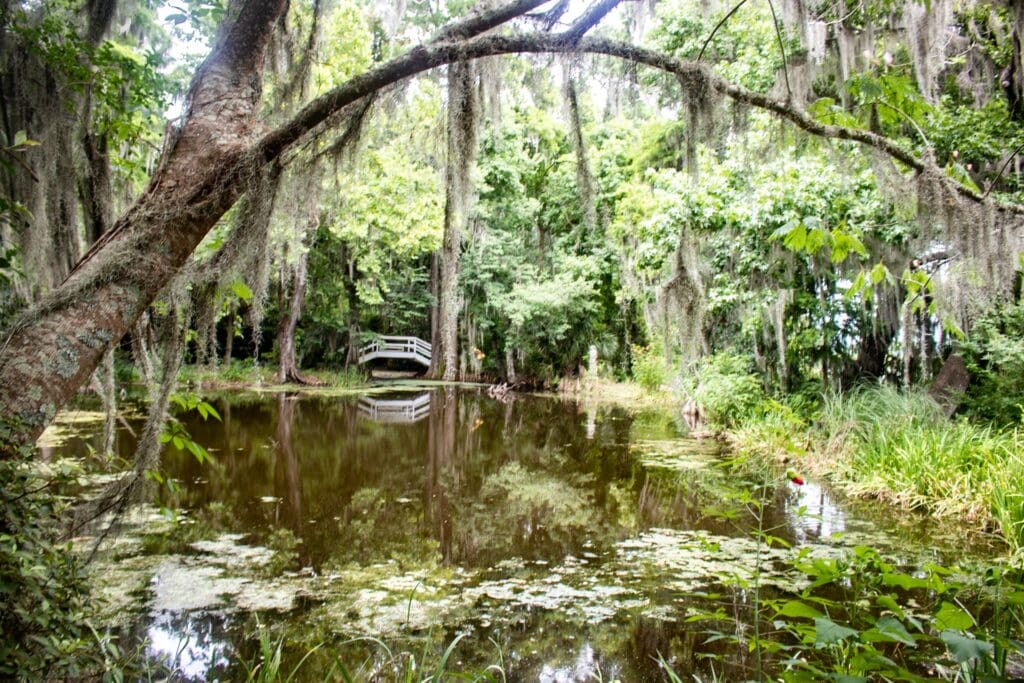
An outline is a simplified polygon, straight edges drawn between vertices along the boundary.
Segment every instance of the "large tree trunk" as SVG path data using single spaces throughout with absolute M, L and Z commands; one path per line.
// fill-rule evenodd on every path
M 476 70 L 471 62 L 459 61 L 450 66 L 448 78 L 448 105 L 446 198 L 444 236 L 439 268 L 438 325 L 438 337 L 434 342 L 434 354 L 440 358 L 434 376 L 449 381 L 456 379 L 458 370 L 458 323 L 461 300 L 459 289 L 459 266 L 462 238 L 467 226 L 475 192 L 472 182 L 472 172 L 476 155 L 479 108 L 476 91 Z
M 11 423 L 15 433 L 27 440 L 34 440 L 58 410 L 89 377 L 108 348 L 118 341 L 181 266 L 220 216 L 234 203 L 244 184 L 239 172 L 254 165 L 240 163 L 257 138 L 251 119 L 259 98 L 264 47 L 272 25 L 284 6 L 284 0 L 250 0 L 243 4 L 194 78 L 184 124 L 143 196 L 104 235 L 59 288 L 16 324 L 6 342 L 0 365 L 0 413 Z
M 304 252 L 299 258 L 298 262 L 291 273 L 289 305 L 286 311 L 282 308 L 277 331 L 277 336 L 279 359 L 278 383 L 293 382 L 303 384 L 309 384 L 308 380 L 301 375 L 296 362 L 295 333 L 298 321 L 300 317 L 306 288 L 306 276 L 308 252 Z M 285 278 L 282 278 L 282 289 L 286 286 Z M 282 265 L 282 269 L 288 270 L 287 265 Z
M 432 348 L 431 363 L 427 372 L 427 376 L 436 377 L 440 376 L 439 368 L 441 363 L 440 342 L 440 308 L 439 304 L 440 298 L 439 293 L 440 289 L 440 256 L 438 252 L 431 253 L 429 266 L 430 272 L 431 306 L 430 311 L 430 337 Z

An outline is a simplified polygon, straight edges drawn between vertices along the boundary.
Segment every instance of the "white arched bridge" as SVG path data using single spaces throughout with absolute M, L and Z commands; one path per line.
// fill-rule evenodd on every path
M 431 365 L 432 353 L 431 345 L 418 337 L 408 336 L 379 336 L 372 342 L 361 348 L 359 352 L 358 363 L 361 364 L 378 358 L 411 360 L 427 367 Z

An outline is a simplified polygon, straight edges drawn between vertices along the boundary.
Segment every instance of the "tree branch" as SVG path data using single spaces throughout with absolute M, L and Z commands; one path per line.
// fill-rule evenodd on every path
M 740 0 L 727 14 L 722 17 L 710 33 L 703 44 L 701 49 L 698 54 L 697 61 L 701 61 L 704 53 L 717 32 L 748 0 Z
M 587 37 L 577 40 L 571 30 L 564 33 L 488 36 L 462 42 L 419 46 L 332 89 L 300 110 L 292 119 L 265 136 L 254 149 L 259 159 L 269 161 L 334 112 L 356 100 L 397 81 L 453 61 L 516 53 L 560 53 L 577 51 L 611 56 L 634 62 L 680 76 L 705 80 L 709 86 L 726 97 L 778 115 L 805 131 L 819 137 L 853 141 L 879 150 L 913 170 L 920 172 L 927 168 L 924 161 L 889 138 L 871 131 L 824 123 L 813 118 L 794 103 L 751 91 L 727 81 L 699 62 L 679 59 L 656 51 L 615 40 Z M 951 179 L 954 189 L 966 199 L 981 202 L 984 196 Z M 1024 216 L 1024 205 L 999 203 L 1000 208 Z
M 574 43 L 579 41 L 592 28 L 598 23 L 619 4 L 620 0 L 599 0 L 595 3 L 560 36 L 564 39 Z
M 474 37 L 526 13 L 550 1 L 551 0 L 516 0 L 491 11 L 483 10 L 486 3 L 479 3 L 465 18 L 452 23 L 440 29 L 431 40 L 431 44 L 459 41 Z

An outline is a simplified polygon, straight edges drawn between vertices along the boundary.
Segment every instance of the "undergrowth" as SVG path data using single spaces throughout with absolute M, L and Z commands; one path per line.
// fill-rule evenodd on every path
M 848 494 L 883 500 L 898 507 L 974 524 L 980 530 L 998 530 L 1015 553 L 1024 550 L 1024 494 L 1019 487 L 1024 478 L 1024 434 L 1019 427 L 1000 428 L 963 419 L 948 420 L 926 393 L 918 391 L 901 392 L 887 387 L 870 387 L 847 394 L 826 396 L 820 409 L 807 416 L 778 401 L 765 400 L 758 413 L 742 422 L 729 434 L 737 451 L 784 464 L 797 463 L 803 470 L 825 478 Z
M 848 494 L 883 500 L 898 507 L 973 524 L 980 531 L 999 531 L 1014 552 L 1024 554 L 1024 494 L 1019 483 L 1024 480 L 1024 431 L 1018 423 L 1000 427 L 987 420 L 958 417 L 950 420 L 924 390 L 903 391 L 887 386 L 867 386 L 842 394 L 826 394 L 816 402 L 799 393 L 778 400 L 765 394 L 742 358 L 718 355 L 708 358 L 685 383 L 684 396 L 700 402 L 709 426 L 726 431 L 736 451 L 781 466 L 796 465 L 801 470 L 826 479 Z

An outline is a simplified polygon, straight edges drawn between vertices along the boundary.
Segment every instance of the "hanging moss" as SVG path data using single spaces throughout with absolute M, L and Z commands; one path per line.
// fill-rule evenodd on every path
M 692 179 L 697 180 L 699 172 L 697 153 L 697 145 L 713 133 L 714 116 L 717 100 L 716 92 L 711 88 L 708 72 L 700 68 L 694 68 L 677 77 L 685 99 L 687 117 L 686 134 L 686 169 Z
M 586 235 L 594 236 L 598 228 L 598 217 L 596 195 L 596 185 L 591 168 L 585 139 L 583 135 L 576 82 L 570 72 L 573 65 L 566 63 L 565 68 L 567 73 L 565 79 L 564 94 L 569 126 L 569 135 L 576 159 L 576 179 L 583 216 L 583 225 Z

